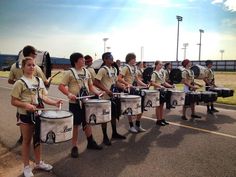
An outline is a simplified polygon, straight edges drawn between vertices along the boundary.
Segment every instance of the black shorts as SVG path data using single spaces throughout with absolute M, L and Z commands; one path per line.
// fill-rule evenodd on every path
M 20 123 L 29 124 L 33 124 L 31 125 L 35 124 L 35 120 L 32 118 L 31 114 L 25 114 L 27 115 L 17 113 L 16 115 L 17 119 L 17 122 Z
M 85 107 L 83 106 L 81 110 L 81 107 L 76 103 L 69 103 L 69 112 L 70 110 L 73 114 L 74 123 L 72 124 L 77 125 L 81 125 L 81 123 L 83 127 L 85 127 L 87 123 L 86 124 L 85 115 Z

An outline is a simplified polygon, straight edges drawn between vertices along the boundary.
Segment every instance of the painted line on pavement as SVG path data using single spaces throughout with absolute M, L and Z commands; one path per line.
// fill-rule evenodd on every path
M 193 127 L 187 125 L 183 125 L 181 124 L 168 121 L 168 124 L 169 122 L 172 126 L 173 125 L 186 128 L 195 130 L 207 133 L 218 135 L 227 137 L 231 138 L 236 139 L 236 136 L 228 134 L 217 132 L 204 129 Z M 156 119 L 150 117 L 144 116 L 142 116 L 143 118 L 151 120 L 156 121 Z

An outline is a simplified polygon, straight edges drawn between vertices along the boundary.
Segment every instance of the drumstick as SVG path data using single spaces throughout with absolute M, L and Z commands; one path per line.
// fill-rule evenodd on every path
M 48 82 L 47 89 L 50 87 L 52 79 L 57 75 L 62 72 L 60 71 L 59 71 L 52 76 L 50 78 Z
M 60 109 L 50 108 L 36 108 L 36 111 L 47 111 L 54 110 L 58 110 Z
M 76 99 L 84 99 L 94 97 L 96 95 L 90 95 L 86 96 L 76 97 Z M 100 98 L 100 95 L 99 96 Z

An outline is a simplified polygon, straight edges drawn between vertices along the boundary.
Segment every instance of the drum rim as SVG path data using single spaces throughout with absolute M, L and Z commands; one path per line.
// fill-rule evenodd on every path
M 97 103 L 110 103 L 111 101 L 110 100 L 102 99 L 88 99 L 90 100 L 86 100 L 84 103 L 84 104 Z
M 142 98 L 138 95 L 124 95 L 123 97 L 123 95 L 119 98 L 122 99 L 127 99 L 125 98 L 130 99 L 136 99 L 139 98 L 137 99 L 141 98 L 140 99 Z
M 63 119 L 72 117 L 73 119 L 73 113 L 70 111 L 65 110 L 61 110 L 59 111 L 64 111 L 69 113 L 72 115 L 65 116 L 58 118 L 60 117 L 52 118 L 46 117 L 41 115 L 42 113 L 40 114 L 39 118 L 40 116 L 40 120 L 42 118 L 43 119 L 53 120 L 56 119 Z

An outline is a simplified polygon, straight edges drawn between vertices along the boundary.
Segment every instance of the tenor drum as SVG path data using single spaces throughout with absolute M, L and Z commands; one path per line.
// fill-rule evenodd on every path
M 89 124 L 98 124 L 105 123 L 111 121 L 111 101 L 109 100 L 91 99 L 86 101 L 85 100 L 84 106 L 85 104 L 85 114 L 86 122 Z
M 41 141 L 45 143 L 51 144 L 63 142 L 71 139 L 72 138 L 73 122 L 73 115 L 71 112 L 59 110 L 52 110 L 48 111 L 44 111 L 40 114 L 41 124 Z
M 194 74 L 194 78 L 197 79 L 204 79 L 206 76 L 206 68 L 203 66 L 197 64 L 193 66 L 192 65 L 191 70 L 192 70 Z
M 171 99 L 170 104 L 175 107 L 176 106 L 183 106 L 185 102 L 185 93 L 183 91 L 173 90 L 175 91 L 171 91 Z
M 141 113 L 141 97 L 136 95 L 124 95 L 123 97 L 123 95 L 120 97 L 121 101 L 121 114 L 126 115 L 136 115 Z
M 198 104 L 201 100 L 201 93 L 199 92 L 188 92 L 187 94 L 186 92 L 185 99 L 185 105 L 190 105 L 192 103 L 197 103 Z
M 217 93 L 218 95 L 218 97 L 230 97 L 234 95 L 234 90 L 227 88 L 221 88 L 215 87 L 217 88 L 210 88 L 209 90 Z
M 144 89 L 142 90 L 145 94 L 143 95 L 145 95 L 144 100 L 144 105 L 145 109 L 147 107 L 155 107 L 160 105 L 159 98 L 160 100 L 160 94 L 159 90 L 152 90 Z
M 201 92 L 201 101 L 205 103 L 211 102 L 215 102 L 217 99 L 217 93 L 216 92 L 208 91 L 205 91 Z

